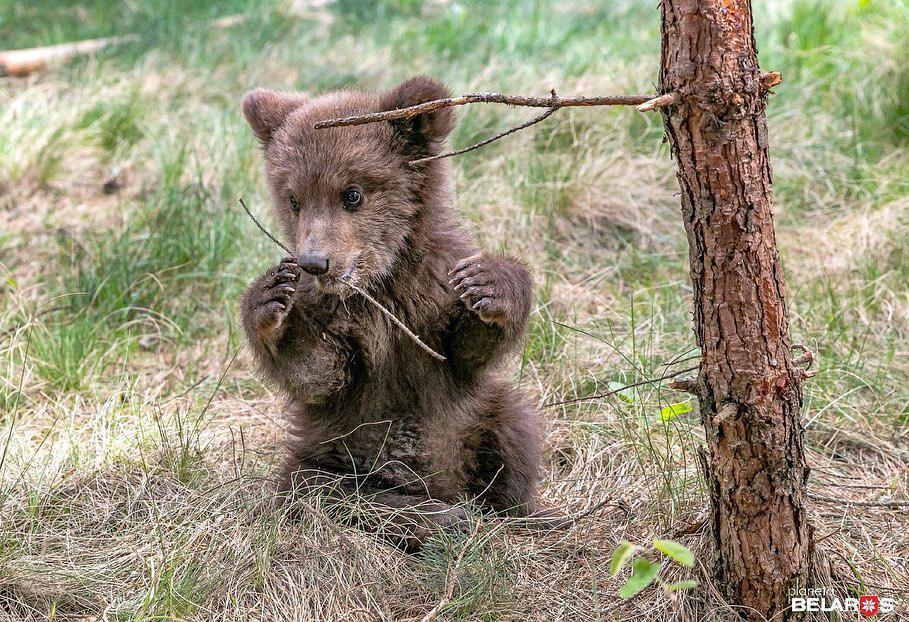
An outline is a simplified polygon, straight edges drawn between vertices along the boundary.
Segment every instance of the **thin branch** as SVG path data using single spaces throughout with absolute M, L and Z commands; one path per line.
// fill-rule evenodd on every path
M 673 105 L 679 101 L 681 96 L 676 92 L 669 92 L 655 97 L 640 105 L 635 109 L 639 112 L 646 112 L 655 109 Z
M 702 511 L 693 521 L 685 525 L 678 527 L 671 535 L 676 538 L 686 535 L 692 535 L 698 532 L 706 525 L 708 518 L 707 511 Z
M 627 505 L 622 502 L 615 502 L 612 495 L 609 495 L 592 506 L 583 512 L 573 517 L 568 518 L 575 524 L 588 518 L 593 515 L 601 509 L 608 506 L 613 505 L 622 509 L 627 513 Z
M 698 382 L 697 378 L 680 378 L 670 382 L 668 386 L 674 390 L 685 392 L 696 396 L 700 395 Z
M 812 350 L 803 344 L 799 343 L 791 344 L 791 349 L 800 351 L 802 353 L 792 359 L 792 363 L 798 367 L 807 363 L 806 371 L 810 370 L 815 360 L 815 356 Z
M 378 122 L 404 119 L 441 109 L 476 103 L 493 103 L 515 106 L 552 108 L 617 105 L 622 106 L 634 106 L 642 104 L 656 96 L 652 95 L 603 96 L 589 97 L 535 97 L 519 95 L 510 95 L 492 92 L 468 93 L 461 96 L 428 101 L 410 107 L 351 116 L 320 121 L 314 124 L 314 129 L 322 129 L 334 127 L 352 126 Z
M 760 80 L 762 91 L 768 91 L 773 87 L 779 85 L 783 80 L 781 73 L 776 71 L 769 71 L 761 74 Z
M 445 361 L 446 357 L 438 353 L 427 345 L 400 320 L 391 312 L 363 289 L 346 280 L 340 279 L 340 281 L 353 290 L 360 294 L 375 306 L 384 314 L 421 348 L 436 359 L 441 361 Z
M 635 109 L 639 112 L 645 112 L 677 104 L 682 100 L 681 94 L 676 91 L 672 91 L 655 97 L 640 105 Z M 779 85 L 782 81 L 782 77 L 779 72 L 773 71 L 760 74 L 760 83 L 761 91 L 765 93 L 769 92 L 772 87 Z
M 252 221 L 253 221 L 260 230 L 264 234 L 283 250 L 293 257 L 294 253 L 273 235 L 255 218 L 241 197 L 238 201 Z
M 495 135 L 465 148 L 415 160 L 409 162 L 410 165 L 415 165 L 463 154 L 474 150 L 496 141 L 509 135 L 538 123 L 544 120 L 559 109 L 554 107 L 548 109 L 542 114 L 526 122 Z M 553 97 L 555 97 L 555 91 L 553 91 Z
M 848 505 L 868 507 L 889 507 L 894 508 L 909 507 L 909 500 L 879 500 L 865 501 L 831 497 L 814 493 L 808 493 L 808 497 L 813 500 L 832 503 L 843 505 Z
M 477 103 L 490 103 L 524 107 L 536 107 L 560 109 L 566 107 L 611 106 L 633 106 L 652 105 L 647 110 L 679 102 L 681 95 L 675 92 L 658 95 L 623 95 L 615 96 L 539 97 L 505 94 L 494 92 L 478 92 L 423 102 L 409 107 L 324 120 L 314 123 L 314 129 L 321 129 L 361 125 L 371 123 L 404 119 L 441 109 Z M 780 72 L 767 72 L 760 75 L 761 90 L 766 91 L 783 81 Z
M 344 279 L 338 279 L 338 281 L 361 295 L 369 302 L 375 306 L 407 335 L 412 340 L 425 351 L 438 360 L 443 361 L 447 358 L 436 352 L 428 346 L 399 319 L 391 312 L 363 289 Z M 254 216 L 241 198 L 239 202 L 250 218 L 263 233 L 282 249 L 293 257 L 293 252 L 266 229 Z
M 610 391 L 587 396 L 554 402 L 550 402 L 543 405 L 545 408 L 604 398 L 620 393 L 624 390 L 650 384 L 655 384 L 665 380 L 673 378 L 698 369 L 698 365 L 677 371 L 660 377 L 655 379 L 646 379 L 638 382 L 632 383 Z

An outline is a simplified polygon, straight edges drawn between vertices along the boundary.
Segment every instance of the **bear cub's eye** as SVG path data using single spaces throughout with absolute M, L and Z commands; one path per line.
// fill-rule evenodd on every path
M 296 198 L 292 195 L 289 200 L 291 209 L 295 213 L 299 213 L 300 209 L 299 205 Z
M 357 208 L 362 204 L 364 197 L 362 192 L 356 188 L 351 187 L 342 192 L 342 200 L 346 209 L 353 210 Z

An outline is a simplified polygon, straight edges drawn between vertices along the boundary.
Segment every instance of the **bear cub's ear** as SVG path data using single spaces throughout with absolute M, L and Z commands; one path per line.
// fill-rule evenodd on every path
M 263 144 L 267 144 L 276 130 L 281 127 L 288 115 L 294 110 L 305 104 L 309 100 L 308 96 L 302 93 L 289 93 L 258 88 L 246 94 L 243 100 L 242 106 L 243 114 L 257 137 Z
M 456 115 L 453 108 L 446 108 L 390 122 L 394 128 L 405 141 L 406 146 L 415 153 L 433 153 L 437 152 L 443 140 L 456 126 Z M 381 96 L 380 101 L 380 109 L 384 111 L 412 106 L 428 101 L 450 97 L 450 92 L 446 86 L 436 79 L 426 76 L 416 76 L 405 81 Z

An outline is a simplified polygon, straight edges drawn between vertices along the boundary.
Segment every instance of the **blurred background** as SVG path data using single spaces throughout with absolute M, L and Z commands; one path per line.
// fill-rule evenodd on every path
M 708 589 L 671 597 L 656 588 L 626 603 L 604 569 L 618 541 L 662 537 L 695 520 L 704 502 L 695 456 L 702 439 L 695 403 L 654 382 L 609 397 L 542 409 L 547 422 L 546 503 L 579 513 L 610 496 L 615 503 L 569 533 L 535 540 L 487 526 L 465 540 L 441 538 L 423 560 L 403 559 L 367 535 L 341 529 L 318 509 L 294 523 L 269 504 L 266 476 L 281 436 L 280 399 L 256 379 L 238 324 L 238 302 L 245 285 L 280 256 L 236 204 L 241 196 L 265 222 L 270 222 L 257 145 L 238 108 L 243 94 L 256 86 L 317 92 L 340 88 L 385 89 L 418 72 L 437 76 L 456 93 L 486 90 L 533 95 L 653 94 L 659 66 L 659 19 L 657 1 L 409 0 L 26 2 L 0 0 L 0 49 L 9 50 L 132 34 L 127 40 L 27 75 L 0 77 L 0 614 L 16 619 L 311 619 L 420 619 L 450 592 L 440 615 L 462 619 L 599 619 L 613 614 L 685 619 L 696 606 L 723 611 Z M 784 75 L 768 106 L 778 238 L 786 273 L 793 337 L 819 355 L 818 374 L 806 386 L 805 420 L 815 495 L 844 499 L 907 498 L 909 467 L 909 5 L 903 0 L 781 0 L 753 3 L 761 67 Z M 622 108 L 566 109 L 523 132 L 456 159 L 458 208 L 484 248 L 518 254 L 533 268 L 536 296 L 525 351 L 509 372 L 541 403 L 584 397 L 696 365 L 685 240 L 674 172 L 659 116 Z M 886 586 L 909 586 L 906 510 L 818 503 L 814 519 L 841 569 Z M 463 108 L 450 144 L 465 147 L 537 113 L 480 104 Z M 698 529 L 682 539 L 700 553 L 707 537 Z M 671 573 L 704 580 L 699 568 Z

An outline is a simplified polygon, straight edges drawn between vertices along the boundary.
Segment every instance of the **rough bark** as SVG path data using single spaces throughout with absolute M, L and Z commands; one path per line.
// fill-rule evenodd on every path
M 806 483 L 809 471 L 804 458 L 800 417 L 802 372 L 792 361 L 784 296 L 785 289 L 776 246 L 772 214 L 771 172 L 765 116 L 765 97 L 761 89 L 749 0 L 663 0 L 661 4 L 662 36 L 660 91 L 680 94 L 675 104 L 663 109 L 666 132 L 677 163 L 684 221 L 690 248 L 690 264 L 694 302 L 694 326 L 703 355 L 696 387 L 708 444 L 703 458 L 711 508 L 711 526 L 715 547 L 714 574 L 721 591 L 750 619 L 789 619 L 787 588 L 805 584 L 813 538 L 806 514 Z

